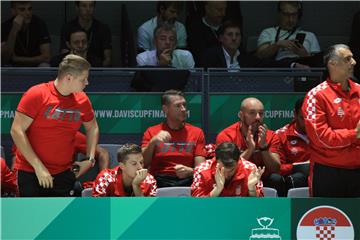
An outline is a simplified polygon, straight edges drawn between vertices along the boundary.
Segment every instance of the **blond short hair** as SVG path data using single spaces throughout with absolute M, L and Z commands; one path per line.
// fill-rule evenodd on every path
M 77 76 L 81 74 L 85 71 L 89 70 L 91 66 L 89 62 L 85 59 L 80 56 L 72 54 L 68 54 L 68 55 L 64 57 L 64 58 L 59 65 L 58 70 L 58 78 L 60 78 L 66 75 L 67 74 L 72 74 Z

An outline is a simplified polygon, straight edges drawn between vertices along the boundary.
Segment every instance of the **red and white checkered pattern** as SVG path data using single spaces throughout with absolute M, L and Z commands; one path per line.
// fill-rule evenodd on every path
M 277 134 L 281 132 L 282 133 L 287 131 L 289 124 L 286 125 L 281 128 L 280 128 L 274 132 Z
M 320 240 L 331 240 L 335 239 L 335 235 L 334 230 L 335 232 L 335 227 L 333 226 L 316 226 L 316 238 Z
M 151 175 L 149 173 L 144 181 L 144 183 L 146 183 L 150 185 L 151 187 L 150 196 L 156 196 L 157 187 L 155 178 Z
M 214 157 L 215 157 L 215 153 L 216 145 L 211 143 L 212 144 L 209 144 L 205 145 L 206 157 L 206 159 L 210 159 Z
M 308 96 L 306 104 L 307 104 L 307 109 L 306 107 L 307 114 L 306 118 L 309 120 L 315 120 L 316 116 L 316 101 L 315 96 L 318 92 L 327 88 L 328 86 L 328 84 L 325 80 L 324 82 L 320 84 L 316 87 L 314 88 L 307 94 Z
M 193 179 L 192 189 L 194 189 L 199 186 L 201 179 L 201 174 L 200 174 L 202 171 L 210 168 L 212 161 L 213 160 L 206 160 L 196 167 L 195 167 Z
M 110 182 L 115 182 L 115 177 L 117 173 L 117 171 L 110 171 L 110 174 L 109 172 L 105 172 L 103 176 L 99 178 L 99 180 L 96 185 L 95 188 L 96 192 L 103 194 L 107 193 L 106 192 L 106 188 L 109 186 Z

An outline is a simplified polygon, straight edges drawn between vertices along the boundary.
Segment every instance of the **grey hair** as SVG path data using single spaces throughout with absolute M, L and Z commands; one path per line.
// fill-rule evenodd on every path
M 161 22 L 163 23 L 158 23 L 158 24 L 154 30 L 153 37 L 154 35 L 154 39 L 155 38 L 159 35 L 160 31 L 171 32 L 174 34 L 176 40 L 177 35 L 175 26 L 174 25 L 174 24 L 167 23 L 165 22 Z
M 325 53 L 323 58 L 324 60 L 324 65 L 327 66 L 328 62 L 331 60 L 338 60 L 339 58 L 338 54 L 338 50 L 342 48 L 346 49 L 350 49 L 350 47 L 344 44 L 336 44 L 331 46 L 330 46 L 326 52 Z

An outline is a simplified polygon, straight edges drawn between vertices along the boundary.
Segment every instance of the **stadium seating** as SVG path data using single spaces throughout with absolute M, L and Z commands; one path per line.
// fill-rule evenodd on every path
M 83 190 L 82 191 L 81 196 L 84 197 L 92 197 L 92 188 L 87 188 Z
M 191 195 L 191 188 L 189 187 L 166 187 L 164 188 L 158 188 L 157 191 L 156 196 L 159 197 L 190 197 Z
M 278 197 L 277 190 L 273 188 L 267 187 L 263 187 L 264 197 Z
M 309 196 L 309 187 L 301 187 L 299 188 L 293 188 L 289 189 L 287 196 L 287 197 L 292 198 L 308 198 Z

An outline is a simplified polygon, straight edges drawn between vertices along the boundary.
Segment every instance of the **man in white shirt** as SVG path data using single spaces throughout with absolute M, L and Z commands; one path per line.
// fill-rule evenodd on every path
M 153 41 L 154 35 L 153 37 L 154 30 L 158 24 L 165 22 L 174 25 L 176 30 L 177 36 L 177 48 L 186 48 L 187 44 L 187 36 L 185 26 L 177 20 L 178 13 L 181 11 L 183 4 L 177 1 L 159 1 L 157 5 L 157 10 L 158 14 L 154 17 L 144 23 L 138 28 L 138 32 L 137 36 L 138 40 L 138 48 L 139 52 L 146 50 L 152 50 L 156 48 Z
M 302 6 L 300 2 L 294 1 L 281 1 L 278 3 L 279 19 L 279 26 L 267 28 L 262 31 L 257 42 L 257 56 L 260 58 L 274 58 L 277 60 L 288 58 L 308 57 L 316 53 L 320 52 L 320 47 L 317 39 L 314 33 L 301 30 L 299 23 L 302 13 Z M 302 36 L 303 38 L 303 43 L 299 41 Z
M 138 66 L 152 66 L 167 67 L 184 68 L 188 69 L 190 68 L 194 68 L 195 63 L 192 55 L 189 51 L 185 50 L 176 49 L 177 37 L 176 30 L 174 26 L 170 24 L 166 23 L 162 23 L 157 26 L 154 31 L 154 40 L 155 49 L 146 51 L 138 54 L 136 58 Z

